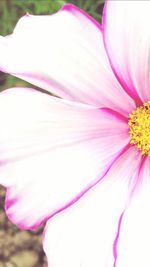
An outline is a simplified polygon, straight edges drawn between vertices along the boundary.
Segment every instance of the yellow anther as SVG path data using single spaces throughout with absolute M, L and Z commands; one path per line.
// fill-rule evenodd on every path
M 128 122 L 129 128 L 130 142 L 131 143 L 129 144 L 136 145 L 139 150 L 141 150 L 142 155 L 146 155 L 150 156 L 150 101 L 148 101 L 141 106 L 137 108 L 130 114 L 129 115 L 130 118 Z

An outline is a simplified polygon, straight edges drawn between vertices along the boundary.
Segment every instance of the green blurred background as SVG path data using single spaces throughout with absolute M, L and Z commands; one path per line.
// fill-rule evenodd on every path
M 46 258 L 42 249 L 41 236 L 43 229 L 42 227 L 34 232 L 25 231 L 21 231 L 16 227 L 8 221 L 3 208 L 4 206 L 5 192 L 4 188 L 0 187 L 0 267 L 47 267 L 47 263 Z M 62 5 L 68 2 L 74 4 L 83 9 L 101 23 L 101 17 L 103 6 L 103 0 L 72 0 L 68 1 L 58 0 L 0 0 L 0 35 L 4 36 L 12 33 L 14 27 L 19 18 L 27 12 L 35 15 L 42 14 L 51 14 L 58 11 Z M 10 87 L 21 86 L 30 86 L 29 84 L 16 78 L 6 74 L 0 73 L 0 91 Z

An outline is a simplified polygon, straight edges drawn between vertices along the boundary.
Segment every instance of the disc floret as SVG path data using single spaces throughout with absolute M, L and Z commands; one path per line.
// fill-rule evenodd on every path
M 149 101 L 138 107 L 130 114 L 129 113 L 129 118 L 130 118 L 128 122 L 129 127 L 130 143 L 130 144 L 135 145 L 136 145 L 139 150 L 141 151 L 142 155 L 146 155 L 150 156 L 150 101 Z

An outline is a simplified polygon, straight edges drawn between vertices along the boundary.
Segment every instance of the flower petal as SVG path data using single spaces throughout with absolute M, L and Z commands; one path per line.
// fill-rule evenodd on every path
M 4 186 L 8 187 L 6 202 L 6 208 L 9 218 L 18 225 L 23 228 L 27 227 L 32 228 L 37 226 L 44 220 L 77 200 L 106 173 L 115 159 L 129 142 L 128 131 L 128 126 L 126 122 L 112 113 L 85 105 L 62 100 L 31 89 L 15 88 L 1 93 L 0 100 L 1 127 L 0 132 L 0 151 L 1 169 L 0 181 Z
M 121 156 L 110 170 L 103 181 L 102 181 L 93 188 L 81 199 L 71 207 L 48 222 L 44 234 L 44 249 L 48 258 L 49 266 L 54 267 L 59 267 L 63 266 L 68 267 L 92 267 L 90 266 L 99 267 L 113 267 L 114 259 L 113 245 L 117 230 L 119 219 L 127 203 L 130 180 L 134 178 L 135 171 L 137 168 L 141 156 L 136 152 L 135 148 L 130 148 L 125 154 Z
M 43 16 L 38 16 L 26 15 L 20 19 L 12 35 L 0 39 L 0 70 L 10 73 L 51 92 L 59 97 L 93 105 L 112 108 L 128 116 L 128 113 L 135 108 L 133 101 L 122 89 L 112 71 L 105 51 L 101 29 L 99 24 L 80 9 L 70 4 L 66 4 L 59 12 L 53 15 Z
M 130 204 L 124 215 L 122 222 L 119 240 L 118 243 L 118 255 L 116 267 L 127 267 L 125 266 L 132 267 L 134 266 L 138 267 L 145 266 L 150 266 L 150 255 L 149 251 L 150 245 L 150 213 L 149 209 L 150 205 L 150 179 L 149 181 L 150 173 L 150 160 L 148 157 L 142 167 L 138 183 L 138 187 L 135 194 L 132 199 Z
M 104 11 L 103 21 L 104 27 L 104 38 L 107 51 L 110 58 L 110 61 L 118 79 L 129 94 L 135 99 L 137 103 L 148 101 L 150 98 L 150 26 L 150 1 L 130 1 L 130 5 L 128 1 L 107 1 Z

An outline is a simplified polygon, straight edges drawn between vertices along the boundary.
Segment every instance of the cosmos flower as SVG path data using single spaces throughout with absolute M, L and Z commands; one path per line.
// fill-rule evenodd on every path
M 149 251 L 150 241 L 150 138 L 149 134 L 150 124 L 150 1 L 106 1 L 104 9 L 102 26 L 80 9 L 71 4 L 66 4 L 57 14 L 45 16 L 37 16 L 27 15 L 21 18 L 11 35 L 0 38 L 0 70 L 21 78 L 41 88 L 43 92 L 30 88 L 11 88 L 1 93 L 0 98 L 0 183 L 7 188 L 5 209 L 10 220 L 22 229 L 34 229 L 43 223 L 47 222 L 43 237 L 44 248 L 48 258 L 49 267 L 145 267 L 150 266 L 150 255 Z

